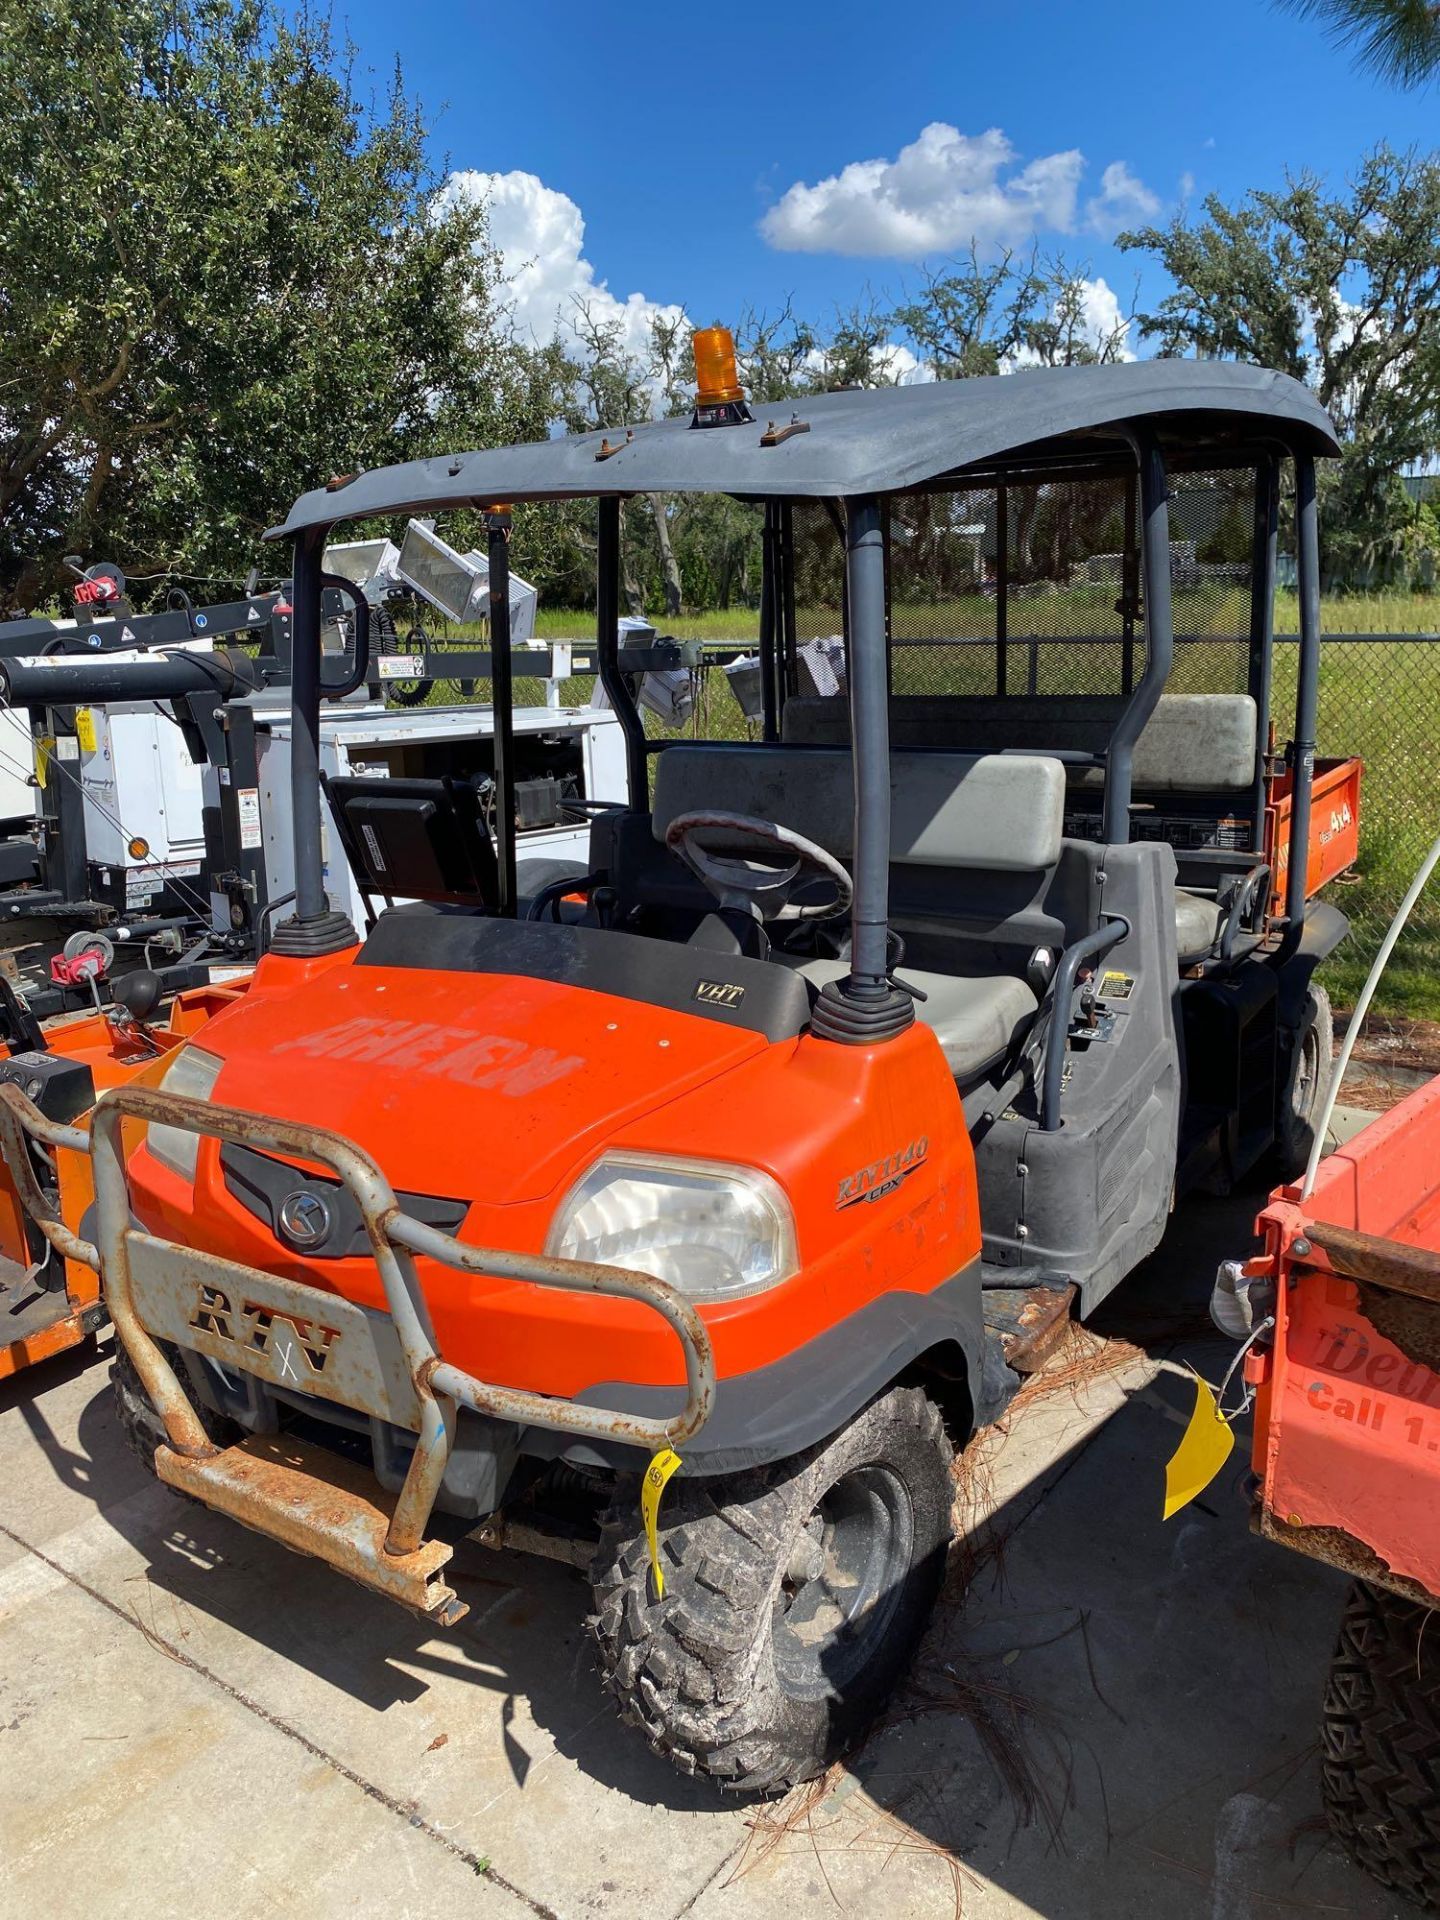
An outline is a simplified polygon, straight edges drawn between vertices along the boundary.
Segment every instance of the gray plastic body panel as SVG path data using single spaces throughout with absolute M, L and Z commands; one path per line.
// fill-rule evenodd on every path
M 1024 1284 L 1026 1274 L 1064 1274 L 1079 1285 L 1081 1313 L 1088 1314 L 1159 1242 L 1167 1219 L 1175 1175 L 1182 1092 L 1182 1064 L 1176 1022 L 1178 979 L 1173 906 L 1175 856 L 1163 843 L 1141 843 L 1106 849 L 1103 911 L 1125 915 L 1133 929 L 1102 964 L 1102 974 L 1122 976 L 1129 988 L 1101 999 L 1105 1030 L 1085 1047 L 1070 1049 L 1058 1131 L 1042 1132 L 1032 1092 L 1025 1092 L 977 1141 L 976 1154 L 986 1266 L 991 1278 L 1000 1269 L 1007 1284 Z

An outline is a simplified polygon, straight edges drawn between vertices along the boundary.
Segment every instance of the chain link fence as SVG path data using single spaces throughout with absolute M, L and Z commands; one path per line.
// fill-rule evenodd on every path
M 1365 764 L 1361 795 L 1359 863 L 1352 874 L 1335 883 L 1328 895 L 1351 918 L 1352 938 L 1326 969 L 1327 985 L 1340 1006 L 1352 1004 L 1391 918 L 1440 827 L 1440 635 L 1421 626 L 1431 609 L 1381 597 L 1368 604 L 1323 607 L 1318 743 L 1322 757 L 1359 756 Z M 1440 1021 L 1440 896 L 1433 887 L 1417 907 L 1389 965 L 1375 1004 L 1382 1015 Z M 1293 597 L 1282 593 L 1277 609 L 1277 635 L 1273 710 L 1282 745 L 1293 726 L 1297 653 L 1293 629 L 1298 622 Z M 1359 613 L 1367 629 L 1331 628 L 1335 613 L 1353 618 Z
M 1044 711 L 1085 715 L 1099 742 L 1145 666 L 1135 482 L 1119 470 L 1107 478 L 1043 475 L 1028 483 L 919 491 L 889 500 L 888 578 L 892 690 L 898 696 L 1054 703 Z M 1440 824 L 1440 624 L 1434 602 L 1379 597 L 1325 603 L 1318 738 L 1321 757 L 1364 759 L 1359 866 L 1330 891 L 1352 922 L 1353 937 L 1325 970 L 1338 1005 L 1350 1004 L 1396 906 Z M 1252 472 L 1234 468 L 1174 474 L 1171 483 L 1172 604 L 1177 650 L 1167 690 L 1176 693 L 1244 693 L 1250 683 L 1250 618 L 1255 509 Z M 796 502 L 791 510 L 795 650 L 787 665 L 792 695 L 844 703 L 844 527 L 826 502 Z M 1418 908 L 1376 1003 L 1382 1012 L 1440 1020 L 1440 896 Z M 746 714 L 718 659 L 693 675 L 692 704 L 680 730 L 698 737 L 759 738 L 759 718 Z M 1292 589 L 1276 598 L 1271 711 L 1276 745 L 1282 752 L 1293 731 L 1299 612 Z M 724 644 L 704 625 L 720 659 L 756 644 L 754 609 L 736 609 Z M 487 700 L 490 685 L 438 676 L 427 701 Z M 578 671 L 561 689 L 564 705 L 582 705 L 594 695 L 594 674 Z M 517 702 L 540 705 L 545 684 L 521 673 L 514 684 Z M 483 638 L 456 629 L 431 632 L 431 644 L 475 647 Z M 591 635 L 584 614 L 568 629 L 583 647 Z M 676 731 L 647 713 L 646 726 L 657 738 Z

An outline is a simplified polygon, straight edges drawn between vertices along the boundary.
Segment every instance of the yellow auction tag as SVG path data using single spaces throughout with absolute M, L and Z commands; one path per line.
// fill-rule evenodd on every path
M 55 748 L 55 740 L 53 734 L 39 737 L 35 744 L 35 765 L 37 784 L 42 791 L 46 788 L 50 760 Z
M 1168 1519 L 1200 1494 L 1223 1468 L 1234 1446 L 1233 1428 L 1224 1420 L 1210 1387 L 1196 1375 L 1196 1403 L 1182 1439 L 1166 1467 L 1166 1485 L 1163 1518 Z
M 666 1484 L 682 1464 L 680 1457 L 671 1449 L 663 1448 L 651 1459 L 642 1478 L 641 1508 L 653 1577 L 656 1599 L 664 1597 L 664 1578 L 659 1559 L 657 1526 L 660 1501 Z
M 97 737 L 95 717 L 93 711 L 86 707 L 76 708 L 74 719 L 75 735 L 82 752 L 93 753 L 97 746 Z

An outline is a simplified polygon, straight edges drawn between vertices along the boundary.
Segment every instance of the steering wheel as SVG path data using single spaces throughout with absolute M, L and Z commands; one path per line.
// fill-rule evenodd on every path
M 829 851 L 779 823 L 741 813 L 706 809 L 675 815 L 666 831 L 666 845 L 684 861 L 725 909 L 737 909 L 760 920 L 781 919 L 796 921 L 831 918 L 849 909 L 853 894 L 852 876 Z M 807 870 L 831 882 L 836 897 L 815 904 L 791 905 L 790 894 Z M 732 842 L 737 835 L 761 843 L 753 855 L 746 851 L 716 852 L 705 844 L 707 836 L 719 836 Z

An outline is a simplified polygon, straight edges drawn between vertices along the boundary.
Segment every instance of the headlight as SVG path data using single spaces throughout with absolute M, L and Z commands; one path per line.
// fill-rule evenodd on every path
M 569 1193 L 555 1215 L 545 1250 L 553 1256 L 630 1268 L 664 1280 L 692 1298 L 715 1300 L 747 1294 L 780 1282 L 795 1271 L 797 1263 L 793 1216 L 782 1190 L 767 1174 L 738 1166 L 638 1154 L 604 1154 Z
M 159 1082 L 160 1090 L 197 1099 L 208 1099 L 223 1065 L 221 1059 L 191 1044 L 180 1048 Z M 147 1146 L 156 1159 L 187 1181 L 194 1182 L 201 1136 L 186 1129 L 151 1123 L 147 1132 Z

